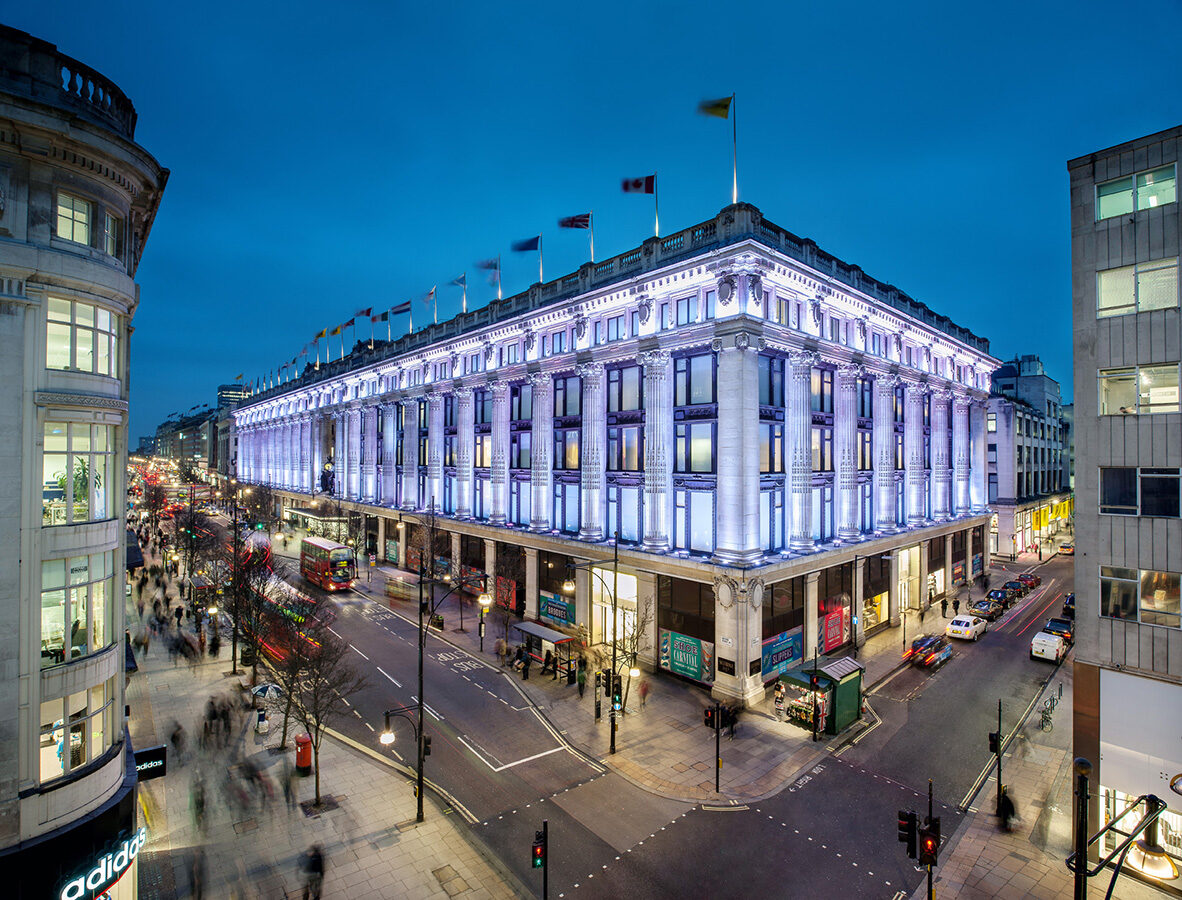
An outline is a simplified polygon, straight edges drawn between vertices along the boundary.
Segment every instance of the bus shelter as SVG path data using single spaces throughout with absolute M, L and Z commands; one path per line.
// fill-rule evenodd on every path
M 523 644 L 531 657 L 540 663 L 544 662 L 546 652 L 550 651 L 555 661 L 557 672 L 567 675 L 574 672 L 577 664 L 575 641 L 568 635 L 537 623 L 527 621 L 515 623 L 513 627 L 521 633 Z

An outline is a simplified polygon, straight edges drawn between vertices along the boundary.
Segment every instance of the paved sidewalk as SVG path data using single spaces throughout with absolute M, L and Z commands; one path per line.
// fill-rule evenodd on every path
M 164 640 L 156 639 L 146 656 L 137 652 L 139 671 L 131 675 L 127 694 L 133 747 L 140 748 L 166 743 L 176 721 L 187 731 L 188 755 L 179 761 L 170 746 L 167 776 L 140 783 L 141 811 L 150 839 L 141 855 L 140 897 L 146 900 L 193 896 L 194 861 L 204 870 L 204 897 L 268 900 L 303 896 L 298 857 L 312 844 L 321 844 L 326 858 L 325 897 L 347 896 L 352 900 L 388 898 L 510 898 L 522 895 L 515 881 L 492 865 L 468 836 L 465 825 L 427 793 L 425 823 L 415 823 L 415 799 L 408 779 L 388 765 L 326 736 L 320 754 L 322 796 L 332 796 L 336 808 L 320 812 L 301 806 L 315 796 L 312 777 L 295 778 L 295 806 L 286 804 L 282 787 L 284 770 L 295 762 L 290 733 L 287 753 L 275 753 L 283 717 L 273 716 L 269 735 L 256 734 L 250 714 L 239 714 L 226 747 L 196 748 L 207 697 L 236 695 L 245 676 L 230 676 L 229 641 L 224 641 L 221 658 L 174 664 L 168 658 Z M 262 802 L 247 786 L 245 765 L 257 765 L 270 785 L 270 798 Z M 197 781 L 204 781 L 206 807 L 204 828 L 198 824 L 193 798 Z M 135 605 L 129 603 L 129 629 L 137 634 Z

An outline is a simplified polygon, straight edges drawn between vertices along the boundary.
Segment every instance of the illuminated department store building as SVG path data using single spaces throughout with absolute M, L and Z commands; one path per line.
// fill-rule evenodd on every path
M 274 485 L 289 520 L 310 511 L 327 464 L 333 471 L 331 506 L 366 517 L 369 549 L 405 568 L 417 567 L 425 510 L 437 508 L 436 525 L 450 536 L 433 547 L 442 564 L 495 574 L 497 602 L 559 631 L 586 627 L 591 644 L 611 643 L 612 536 L 619 532 L 619 634 L 646 623 L 641 662 L 708 685 L 721 697 L 760 700 L 766 681 L 812 654 L 834 652 L 979 573 L 988 562 L 984 406 L 995 361 L 984 339 L 763 218 L 758 208 L 740 202 L 699 224 L 398 340 L 353 353 L 260 394 L 235 412 L 240 480 Z M 580 568 L 573 599 L 562 592 L 567 562 L 597 562 L 602 581 Z

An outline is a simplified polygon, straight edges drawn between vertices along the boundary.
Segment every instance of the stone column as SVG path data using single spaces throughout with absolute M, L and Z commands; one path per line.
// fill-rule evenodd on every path
M 386 562 L 386 520 L 384 516 L 378 515 L 377 520 L 378 531 L 377 538 L 377 560 L 382 563 Z
M 397 492 L 396 488 L 397 472 L 397 462 L 395 455 L 397 444 L 397 404 L 388 402 L 381 405 L 382 424 L 381 422 L 382 442 L 380 465 L 381 474 L 380 501 L 382 505 L 390 507 L 396 505 Z
M 348 499 L 358 500 L 361 495 L 362 435 L 361 409 L 352 407 L 347 413 L 349 458 L 348 473 Z
M 296 418 L 289 418 L 285 429 L 286 433 L 285 446 L 286 455 L 285 476 L 285 487 L 290 490 L 297 488 L 296 478 L 298 455 L 298 424 Z
M 549 531 L 551 527 L 552 499 L 553 406 L 553 379 L 549 373 L 536 373 L 530 376 L 532 390 L 531 457 L 531 509 L 530 530 L 537 532 Z
M 809 352 L 792 352 L 789 357 L 787 366 L 786 451 L 788 465 L 789 505 L 789 549 L 796 552 L 812 552 L 814 545 L 811 532 L 812 468 L 811 445 L 811 372 L 818 359 L 817 354 Z
M 497 382 L 490 385 L 489 389 L 492 395 L 492 428 L 491 432 L 492 446 L 490 470 L 491 510 L 489 517 L 489 525 L 504 525 L 507 521 L 509 433 L 509 385 L 503 382 Z
M 904 455 L 907 513 L 907 525 L 912 526 L 922 526 L 926 520 L 925 509 L 925 476 L 923 450 L 923 412 L 926 387 L 920 383 L 908 381 L 906 385 L 904 436 Z
M 835 451 L 837 466 L 837 504 L 838 518 L 837 537 L 843 541 L 856 541 L 860 536 L 858 482 L 857 435 L 857 395 L 859 378 L 863 376 L 865 371 L 862 367 L 853 365 L 841 365 L 837 372 L 835 423 Z
M 346 497 L 347 474 L 351 449 L 349 445 L 346 413 L 343 409 L 339 409 L 334 412 L 334 496 L 341 497 Z
M 953 587 L 952 582 L 952 555 L 953 535 L 949 534 L 944 537 L 945 544 L 944 569 L 944 576 L 945 594 L 950 600 L 956 597 L 956 592 Z
M 324 438 L 323 415 L 317 410 L 311 414 L 310 425 L 310 448 L 311 492 L 315 493 L 321 491 L 320 480 L 323 464 L 323 448 Z
M 581 519 L 582 523 L 579 534 L 580 540 L 599 541 L 605 538 L 603 517 L 604 495 L 603 489 L 606 475 L 606 417 L 604 384 L 605 370 L 601 363 L 591 363 L 577 367 L 582 383 L 582 422 L 580 456 L 581 472 L 580 485 Z
M 951 398 L 951 392 L 939 389 L 932 394 L 931 443 L 933 490 L 933 518 L 939 522 L 948 521 L 951 515 L 951 472 L 949 466 L 949 402 Z
M 490 594 L 496 603 L 496 586 L 495 582 L 496 564 L 496 544 L 495 540 L 489 539 L 484 539 L 485 553 L 485 559 L 484 570 L 488 576 L 488 589 Z
M 457 491 L 456 516 L 462 518 L 470 518 L 472 513 L 474 466 L 474 417 L 473 392 L 471 388 L 465 387 L 456 390 L 457 440 L 456 459 L 457 473 Z
M 538 619 L 538 552 L 536 548 L 526 547 L 524 551 L 525 557 L 525 601 L 523 618 L 533 620 Z
M 716 575 L 714 581 L 715 609 L 715 647 L 716 669 L 711 695 L 720 700 L 740 700 L 746 705 L 763 699 L 762 673 L 751 674 L 751 661 L 759 659 L 761 647 L 761 609 L 764 586 L 761 579 L 737 579 L 728 575 Z M 718 663 L 722 659 L 733 665 L 733 673 L 724 672 Z
M 962 394 L 955 394 L 953 401 L 953 453 L 954 475 L 954 512 L 957 517 L 969 514 L 970 509 L 970 495 L 969 490 L 970 472 L 969 423 L 969 398 Z
M 805 575 L 805 617 L 802 636 L 804 661 L 812 661 L 817 655 L 819 636 L 819 599 L 818 590 L 819 572 L 812 572 Z
M 864 643 L 865 637 L 864 604 L 865 596 L 865 573 L 867 558 L 859 557 L 854 567 L 854 594 L 853 605 L 855 649 Z
M 639 359 L 644 371 L 644 400 L 645 414 L 644 437 L 644 495 L 643 502 L 644 526 L 643 543 L 644 549 L 655 552 L 665 552 L 671 547 L 672 456 L 669 451 L 673 444 L 672 407 L 672 361 L 669 351 L 660 350 L 641 354 Z
M 427 501 L 431 508 L 441 509 L 443 497 L 442 485 L 443 455 L 443 420 L 444 394 L 438 390 L 428 394 L 428 487 L 429 495 Z
M 377 500 L 378 436 L 378 408 L 374 406 L 368 406 L 362 411 L 364 418 L 364 457 L 362 467 L 362 500 L 367 503 L 373 503 Z
M 986 440 L 986 403 L 982 400 L 973 400 L 970 409 L 970 478 L 969 499 L 971 511 L 975 513 L 984 512 L 987 506 L 987 479 Z M 1044 490 L 1047 474 L 1044 462 L 1043 466 Z
M 898 383 L 898 376 L 880 375 L 875 378 L 874 390 L 873 443 L 875 495 L 875 515 L 877 522 L 877 530 L 889 534 L 896 532 L 895 485 L 894 390 Z
M 900 559 L 900 548 L 895 548 L 890 551 L 890 574 L 888 602 L 889 620 L 892 627 L 900 624 L 902 613 L 902 598 L 899 591 Z
M 402 404 L 403 425 L 402 434 L 402 508 L 410 510 L 419 508 L 418 485 L 419 446 L 418 399 L 403 399 Z
M 716 462 L 717 480 L 715 514 L 716 545 L 714 559 L 724 564 L 737 565 L 755 561 L 762 555 L 759 523 L 759 481 L 758 354 L 747 333 L 740 332 L 726 339 L 718 351 L 717 388 L 717 425 Z

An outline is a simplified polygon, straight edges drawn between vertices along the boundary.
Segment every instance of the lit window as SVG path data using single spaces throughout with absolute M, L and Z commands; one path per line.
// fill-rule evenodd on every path
M 57 236 L 66 240 L 88 245 L 90 241 L 91 209 L 90 202 L 66 193 L 59 193 L 57 208 Z
M 1175 166 L 1172 164 L 1132 176 L 1128 176 L 1096 185 L 1096 219 L 1101 220 L 1175 202 Z
M 116 692 L 113 678 L 103 683 L 65 697 L 42 702 L 39 750 L 39 779 L 41 783 L 52 781 L 101 758 L 112 745 L 120 731 L 116 726 L 114 715 Z
M 1178 307 L 1178 261 L 1176 258 L 1100 271 L 1097 277 L 1097 316 L 1103 318 L 1159 309 L 1174 308 Z
M 47 305 L 47 337 L 46 368 L 79 371 L 118 378 L 119 316 L 101 308 L 85 303 L 50 296 Z
M 1100 415 L 1125 415 L 1179 412 L 1179 373 L 1177 364 L 1160 366 L 1143 366 L 1099 371 Z
M 1182 576 L 1176 573 L 1102 566 L 1100 572 L 1100 615 L 1106 617 L 1127 619 L 1145 624 L 1178 628 L 1182 622 Z
M 110 489 L 110 480 L 114 475 L 113 448 L 114 430 L 112 426 L 80 423 L 64 423 L 46 422 L 44 426 L 43 481 L 43 525 L 63 525 L 108 519 L 114 516 L 114 497 Z
M 615 341 L 626 337 L 624 321 L 624 317 L 622 314 L 607 319 L 607 342 Z
M 98 554 L 43 561 L 41 568 L 41 667 L 45 668 L 83 657 L 103 649 L 113 640 L 111 619 L 116 599 L 114 551 Z
M 997 417 L 995 412 L 987 412 L 987 432 L 997 432 Z

